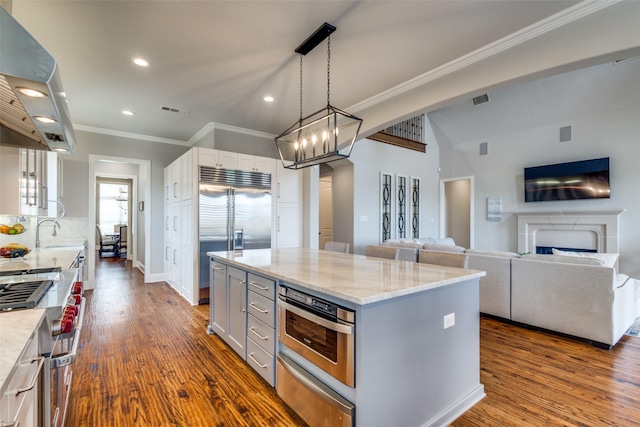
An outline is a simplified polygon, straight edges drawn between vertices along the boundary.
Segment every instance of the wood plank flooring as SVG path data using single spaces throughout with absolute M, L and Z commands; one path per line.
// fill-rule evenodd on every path
M 221 340 L 204 332 L 208 323 L 208 306 L 192 307 L 164 283 L 144 284 L 142 274 L 121 259 L 105 259 L 99 261 L 96 271 L 96 290 L 87 292 L 88 307 L 71 389 L 67 426 L 304 426 L 303 422 L 281 401 L 273 389 L 255 373 Z M 635 426 L 640 424 L 640 338 L 625 337 L 609 352 L 583 342 L 521 328 L 488 318 L 482 318 L 480 327 L 481 341 L 481 379 L 487 396 L 451 425 L 455 427 L 478 426 Z

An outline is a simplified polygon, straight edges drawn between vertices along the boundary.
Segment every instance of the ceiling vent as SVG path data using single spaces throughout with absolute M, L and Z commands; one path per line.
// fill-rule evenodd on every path
M 161 106 L 160 109 L 163 111 L 165 111 L 173 113 L 179 113 L 185 115 L 189 114 L 191 112 L 187 110 L 182 110 L 177 108 L 165 106 Z
M 473 104 L 475 106 L 489 102 L 489 99 L 488 94 L 485 94 L 472 98 Z

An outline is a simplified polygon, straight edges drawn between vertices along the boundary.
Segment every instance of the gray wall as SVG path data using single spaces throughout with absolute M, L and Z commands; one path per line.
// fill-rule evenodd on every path
M 640 201 L 637 188 L 640 177 L 638 162 L 640 155 L 640 86 L 637 79 L 640 74 L 640 60 L 636 59 L 618 65 L 606 64 L 545 79 L 490 94 L 491 102 L 477 107 L 470 106 L 470 102 L 449 107 L 429 114 L 442 150 L 443 177 L 475 176 L 475 245 L 478 249 L 517 251 L 517 218 L 514 212 L 537 210 L 590 210 L 623 208 L 627 211 L 620 216 L 620 272 L 640 278 L 640 247 L 636 244 L 640 239 Z M 532 166 L 593 158 L 611 157 L 611 199 L 524 203 L 523 168 Z M 503 221 L 486 221 L 486 199 L 491 196 L 503 196 Z M 559 143 L 559 128 L 572 125 L 573 133 L 572 141 Z M 480 142 L 488 142 L 488 155 L 479 156 Z
M 87 217 L 88 213 L 89 175 L 89 154 L 147 160 L 151 162 L 151 200 L 145 200 L 145 210 L 150 209 L 151 230 L 150 243 L 150 266 L 145 266 L 145 270 L 151 274 L 164 274 L 163 257 L 163 246 L 164 236 L 162 232 L 163 228 L 164 202 L 164 168 L 189 149 L 188 147 L 87 132 L 76 130 L 77 147 L 73 154 L 65 157 L 63 168 L 65 202 L 74 210 L 68 215 Z M 140 262 L 144 261 L 144 220 L 138 226 L 139 233 L 138 238 Z M 139 201 L 145 196 L 142 190 L 139 194 Z M 139 188 L 145 184 L 142 178 L 139 183 Z

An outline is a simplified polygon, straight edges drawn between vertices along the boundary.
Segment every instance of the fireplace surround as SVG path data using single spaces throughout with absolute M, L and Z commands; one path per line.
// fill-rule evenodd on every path
M 534 211 L 516 212 L 518 219 L 518 252 L 525 253 L 536 253 L 536 246 L 547 246 L 584 249 L 598 252 L 619 253 L 619 217 L 625 209 L 609 210 Z

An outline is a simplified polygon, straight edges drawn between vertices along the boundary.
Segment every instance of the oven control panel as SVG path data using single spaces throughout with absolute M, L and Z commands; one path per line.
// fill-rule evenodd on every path
M 350 310 L 325 300 L 286 286 L 280 284 L 279 291 L 280 298 L 288 302 L 294 302 L 301 306 L 309 308 L 324 315 L 334 319 L 339 319 L 353 323 L 354 321 L 354 314 L 353 310 Z

